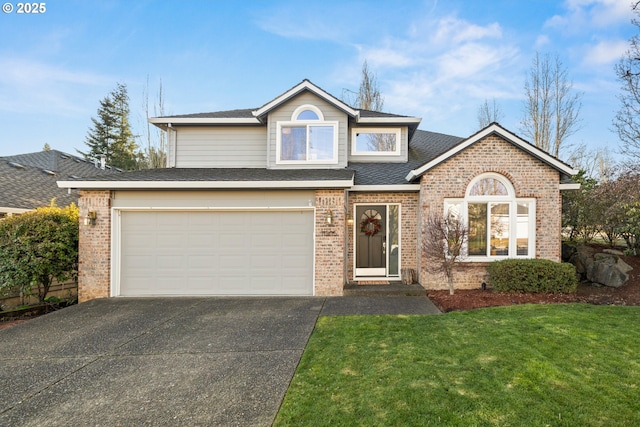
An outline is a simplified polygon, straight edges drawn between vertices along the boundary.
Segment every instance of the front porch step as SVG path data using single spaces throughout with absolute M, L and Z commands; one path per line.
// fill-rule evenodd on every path
M 406 285 L 399 282 L 394 282 L 386 285 L 360 285 L 356 283 L 350 283 L 346 285 L 343 290 L 343 295 L 346 296 L 426 296 L 426 290 L 419 284 Z

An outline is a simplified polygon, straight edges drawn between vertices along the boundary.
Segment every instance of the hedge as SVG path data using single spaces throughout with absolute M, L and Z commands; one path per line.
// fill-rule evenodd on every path
M 567 263 L 558 263 L 543 259 L 508 259 L 488 264 L 489 281 L 495 292 L 517 292 L 540 293 L 573 293 L 577 291 L 578 281 L 574 265 Z

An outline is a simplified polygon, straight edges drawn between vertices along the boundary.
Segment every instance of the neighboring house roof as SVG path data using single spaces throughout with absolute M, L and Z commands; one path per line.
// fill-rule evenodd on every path
M 354 172 L 347 169 L 325 169 L 309 170 L 305 169 L 287 170 L 277 170 L 258 168 L 165 168 L 158 169 L 124 172 L 120 174 L 109 176 L 97 176 L 86 178 L 82 182 L 74 181 L 59 181 L 60 187 L 68 188 L 114 189 L 159 188 L 163 189 L 178 188 L 309 188 L 347 188 L 352 186 L 354 182 Z
M 107 165 L 103 169 L 97 164 L 79 157 L 56 150 L 51 150 L 8 156 L 0 156 L 1 159 L 20 164 L 54 172 L 60 177 L 78 177 L 109 174 L 116 172 L 121 172 L 121 170 Z
M 74 179 L 97 174 L 110 175 L 120 171 L 114 168 L 99 169 L 92 162 L 55 150 L 0 157 L 0 213 L 22 213 L 38 207 L 49 205 L 54 197 L 58 206 L 66 206 L 78 200 L 78 192 L 74 190 L 69 190 L 58 187 L 57 181 L 61 179 Z
M 477 142 L 491 135 L 497 135 L 517 147 L 521 149 L 555 169 L 561 173 L 561 182 L 567 183 L 571 181 L 569 178 L 579 172 L 572 168 L 572 167 L 514 134 L 497 123 L 493 123 L 469 137 L 417 168 L 410 171 L 406 177 L 406 181 L 410 182 L 421 176 L 427 171 L 448 159 Z

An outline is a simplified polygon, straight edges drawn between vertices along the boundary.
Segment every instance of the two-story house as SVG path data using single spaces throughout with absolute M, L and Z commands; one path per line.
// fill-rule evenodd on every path
M 97 297 L 163 295 L 342 295 L 345 285 L 395 282 L 411 271 L 424 288 L 446 288 L 446 282 L 429 271 L 422 247 L 424 222 L 430 213 L 455 209 L 465 220 L 470 230 L 464 272 L 457 277 L 457 288 L 476 288 L 481 285 L 487 262 L 508 257 L 534 257 L 560 261 L 561 189 L 574 188 L 569 179 L 575 172 L 571 167 L 494 123 L 466 139 L 417 129 L 421 118 L 354 109 L 306 79 L 259 108 L 153 118 L 149 121 L 168 133 L 168 168 L 58 182 L 61 187 L 80 189 L 81 222 L 79 292 L 81 301 Z

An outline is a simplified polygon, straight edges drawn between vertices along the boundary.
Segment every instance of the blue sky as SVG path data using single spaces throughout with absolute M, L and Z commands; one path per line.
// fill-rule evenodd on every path
M 536 51 L 560 56 L 577 90 L 583 92 L 582 129 L 572 137 L 572 142 L 615 149 L 619 143 L 610 128 L 618 103 L 619 86 L 612 67 L 628 47 L 628 39 L 636 33 L 629 0 L 535 0 L 315 1 L 182 1 L 174 0 L 102 1 L 46 0 L 46 13 L 35 15 L 0 13 L 0 155 L 40 151 L 46 142 L 53 148 L 71 153 L 85 149 L 84 140 L 100 102 L 120 81 L 128 86 L 132 121 L 135 133 L 141 133 L 144 125 L 143 93 L 148 78 L 152 98 L 162 79 L 166 115 L 259 107 L 306 78 L 339 98 L 345 90 L 357 90 L 364 59 L 377 77 L 387 112 L 423 117 L 420 128 L 465 137 L 478 131 L 477 110 L 484 100 L 496 99 L 504 114 L 502 126 L 521 134 L 525 77 Z

